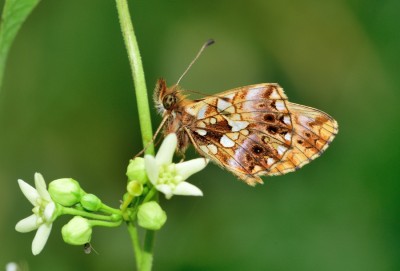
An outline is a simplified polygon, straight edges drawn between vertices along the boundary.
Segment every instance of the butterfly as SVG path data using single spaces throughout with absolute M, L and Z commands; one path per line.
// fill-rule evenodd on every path
M 186 97 L 178 84 L 167 87 L 165 79 L 158 79 L 154 93 L 154 101 L 159 112 L 163 117 L 162 125 L 164 130 L 164 134 L 176 133 L 178 140 L 177 151 L 183 154 L 191 142 L 199 154 L 231 172 L 246 183 L 253 186 L 258 183 L 263 183 L 261 176 L 282 175 L 296 170 L 320 156 L 330 144 L 338 132 L 338 123 L 326 113 L 314 108 L 290 102 L 281 87 L 274 83 L 263 83 L 236 88 L 211 96 L 196 100 L 191 100 Z

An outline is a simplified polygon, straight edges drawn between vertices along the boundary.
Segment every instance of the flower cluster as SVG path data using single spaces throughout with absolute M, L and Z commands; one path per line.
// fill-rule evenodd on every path
M 76 215 L 62 229 L 62 236 L 65 242 L 74 245 L 83 245 L 89 242 L 91 238 L 92 227 L 98 225 L 95 220 L 89 220 L 78 215 L 83 214 L 94 219 L 98 217 L 111 221 L 120 220 L 121 215 L 116 215 L 119 211 L 115 210 L 113 215 L 107 216 L 94 214 L 92 213 L 100 210 L 104 211 L 113 210 L 102 203 L 98 197 L 92 194 L 88 194 L 82 190 L 78 182 L 70 178 L 63 178 L 52 181 L 47 189 L 43 176 L 39 173 L 35 173 L 35 188 L 22 180 L 18 180 L 21 190 L 26 197 L 33 205 L 33 214 L 22 220 L 17 223 L 15 229 L 20 232 L 29 232 L 37 229 L 36 234 L 32 243 L 32 252 L 35 256 L 40 253 L 44 247 L 46 243 L 52 228 L 52 224 L 59 215 L 68 214 Z M 105 223 L 101 220 L 100 223 Z
M 22 180 L 17 180 L 22 192 L 34 207 L 33 214 L 18 222 L 15 228 L 20 232 L 29 232 L 37 229 L 36 234 L 32 243 L 32 252 L 35 256 L 43 250 L 52 228 L 52 224 L 59 216 L 68 214 L 74 216 L 62 229 L 62 236 L 65 242 L 72 245 L 85 245 L 90 242 L 92 234 L 92 228 L 96 226 L 115 227 L 120 225 L 123 221 L 132 222 L 136 220 L 140 227 L 151 230 L 158 230 L 163 226 L 167 219 L 166 213 L 153 198 L 156 190 L 163 193 L 168 200 L 174 195 L 202 196 L 202 190 L 185 180 L 195 173 L 203 169 L 208 163 L 208 159 L 200 158 L 175 164 L 172 160 L 177 144 L 177 138 L 175 134 L 170 134 L 164 140 L 156 156 L 147 155 L 143 158 L 136 158 L 130 161 L 127 169 L 128 183 L 127 188 L 128 192 L 120 209 L 115 209 L 106 205 L 95 195 L 86 193 L 75 179 L 67 178 L 58 179 L 50 182 L 48 190 L 42 175 L 35 172 L 35 188 Z

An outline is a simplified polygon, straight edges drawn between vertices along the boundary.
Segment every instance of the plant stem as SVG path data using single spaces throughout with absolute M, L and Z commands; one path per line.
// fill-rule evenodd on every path
M 130 234 L 132 242 L 132 245 L 134 249 L 135 253 L 136 265 L 138 270 L 140 270 L 141 266 L 142 252 L 139 241 L 137 229 L 134 223 L 128 223 L 128 230 Z
M 122 211 L 118 209 L 113 208 L 104 204 L 102 204 L 102 206 L 100 210 L 101 211 L 107 213 L 115 214 L 120 215 L 122 214 Z
M 82 210 L 78 210 L 73 208 L 67 207 L 63 207 L 62 210 L 62 214 L 74 215 L 75 216 L 80 216 L 88 218 L 106 221 L 112 221 L 115 219 L 111 216 L 107 215 L 103 215 L 92 213 L 87 212 Z
M 137 102 L 141 132 L 142 136 L 143 147 L 146 148 L 145 153 L 148 154 L 154 155 L 154 145 L 151 143 L 153 135 L 152 129 L 150 112 L 148 98 L 144 73 L 140 54 L 129 12 L 127 0 L 116 0 L 116 4 L 121 28 L 131 68 L 134 83 Z M 132 241 L 135 253 L 136 263 L 139 270 L 151 270 L 153 257 L 152 254 L 154 239 L 154 232 L 150 231 L 146 231 L 144 247 L 143 252 L 140 248 L 136 227 L 133 223 L 129 223 L 128 228 Z
M 145 197 L 143 201 L 143 203 L 145 203 L 151 200 L 152 199 L 153 199 L 156 194 L 157 190 L 156 191 L 155 187 L 152 187 L 149 191 Z M 158 201 L 157 198 L 156 200 Z
M 145 236 L 144 244 L 144 248 L 142 252 L 140 270 L 145 271 L 150 271 L 152 267 L 153 257 L 152 250 L 153 252 L 154 241 L 155 235 L 155 231 L 149 230 L 147 230 Z
M 124 216 L 124 214 L 126 211 L 129 205 L 132 201 L 134 197 L 133 196 L 128 194 L 127 198 L 123 201 L 121 208 L 121 212 Z
M 153 134 L 152 129 L 149 105 L 145 79 L 141 58 L 136 38 L 130 16 L 127 0 L 116 0 L 117 7 L 121 29 L 127 51 L 132 73 L 135 89 L 138 109 L 140 126 L 142 135 L 143 147 L 146 148 L 145 153 L 154 155 L 154 148 L 153 144 L 148 144 L 151 142 Z
M 114 222 L 110 222 L 98 220 L 89 220 L 89 222 L 92 226 L 96 226 L 111 227 L 118 227 L 122 222 L 122 220 Z

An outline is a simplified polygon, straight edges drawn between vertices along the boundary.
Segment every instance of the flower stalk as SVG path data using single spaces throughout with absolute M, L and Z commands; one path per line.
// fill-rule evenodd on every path
M 128 56 L 135 88 L 139 117 L 140 127 L 142 136 L 143 146 L 146 154 L 154 154 L 154 147 L 151 143 L 153 135 L 151 121 L 148 96 L 142 62 L 139 49 L 130 15 L 127 0 L 116 0 L 116 4 L 121 28 Z
M 127 0 L 116 0 L 116 4 L 122 33 L 124 40 L 131 68 L 134 83 L 137 102 L 143 147 L 146 148 L 145 153 L 150 155 L 154 155 L 154 147 L 152 143 L 151 144 L 153 135 L 151 121 L 148 97 L 143 67 L 138 45 L 130 16 Z M 133 243 L 137 265 L 139 270 L 151 270 L 152 266 L 153 254 L 152 256 L 154 237 L 154 232 L 147 231 L 145 237 L 145 242 L 143 252 L 138 244 L 138 235 L 135 227 L 130 222 L 130 226 L 128 229 Z

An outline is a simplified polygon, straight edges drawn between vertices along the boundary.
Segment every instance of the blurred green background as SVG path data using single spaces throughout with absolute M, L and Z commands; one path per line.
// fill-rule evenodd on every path
M 182 87 L 212 94 L 235 87 L 262 82 L 280 82 L 291 101 L 319 108 L 335 117 L 339 123 L 339 134 L 324 155 L 298 172 L 279 177 L 266 178 L 263 186 L 249 187 L 213 164 L 190 179 L 206 194 L 203 198 L 175 197 L 161 202 L 168 214 L 168 224 L 157 234 L 154 270 L 400 270 L 400 213 L 398 160 L 400 149 L 398 142 L 400 113 L 398 109 L 399 93 L 400 4 L 398 0 L 374 1 L 357 0 L 297 1 L 268 1 L 264 0 L 230 1 L 139 0 L 129 1 L 143 59 L 148 89 L 151 94 L 157 78 L 164 77 L 170 84 L 174 84 L 203 42 L 212 36 L 217 43 L 208 49 L 181 83 Z M 16 182 L 18 177 L 32 184 L 34 172 L 41 172 L 47 181 L 62 177 L 72 177 L 80 181 L 85 190 L 96 194 L 116 208 L 126 185 L 125 171 L 128 160 L 142 148 L 130 70 L 119 27 L 114 1 L 47 1 L 43 0 L 24 24 L 10 52 L 3 88 L 0 95 L 0 270 L 9 261 L 23 262 L 32 270 L 134 270 L 134 260 L 126 228 L 96 229 L 91 243 L 99 254 L 84 255 L 83 248 L 66 245 L 61 238 L 60 229 L 69 219 L 64 217 L 56 222 L 48 244 L 39 256 L 32 256 L 30 248 L 34 233 L 21 234 L 13 230 L 16 222 L 30 213 L 31 206 L 21 193 Z M 153 109 L 153 127 L 157 127 L 160 118 Z

